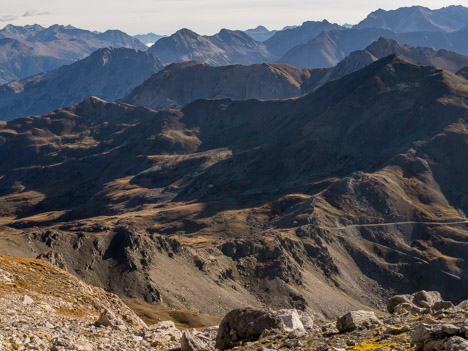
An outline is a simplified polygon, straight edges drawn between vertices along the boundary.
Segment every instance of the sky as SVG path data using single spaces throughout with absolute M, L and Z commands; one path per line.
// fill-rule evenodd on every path
M 457 4 L 452 1 L 434 0 L 414 2 L 406 0 L 257 0 L 59 0 L 0 0 L 0 29 L 7 24 L 22 25 L 39 23 L 44 26 L 55 24 L 71 25 L 85 29 L 103 31 L 110 29 L 120 29 L 132 35 L 151 32 L 163 35 L 169 35 L 181 28 L 188 28 L 202 34 L 214 34 L 223 28 L 244 30 L 261 24 L 270 29 L 280 29 L 289 25 L 297 25 L 309 20 L 326 20 L 340 24 L 349 23 L 354 25 L 378 8 L 393 9 L 404 6 L 419 5 L 428 7 L 433 9 L 451 5 L 468 5 L 468 0 L 458 0 Z

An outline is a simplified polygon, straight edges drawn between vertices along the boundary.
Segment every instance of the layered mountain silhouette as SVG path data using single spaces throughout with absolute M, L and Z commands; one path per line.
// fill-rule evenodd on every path
M 167 63 L 196 60 L 204 62 L 215 66 L 233 64 L 248 64 L 271 61 L 273 58 L 264 45 L 254 39 L 249 35 L 241 31 L 233 31 L 224 29 L 214 36 L 202 36 L 188 29 L 182 29 L 169 37 L 161 39 L 154 44 L 148 51 L 154 54 Z
M 264 42 L 266 40 L 270 38 L 276 33 L 279 31 L 275 30 L 269 30 L 265 27 L 261 25 L 257 27 L 252 29 L 245 30 L 245 33 L 249 35 L 256 40 L 260 42 Z
M 333 24 L 324 19 L 322 22 L 317 22 L 311 21 L 305 22 L 300 26 L 293 28 L 283 30 L 278 32 L 272 37 L 264 42 L 270 52 L 275 56 L 280 57 L 290 50 L 292 48 L 298 45 L 304 44 L 311 40 L 324 31 L 331 30 L 339 30 L 344 28 L 336 24 Z
M 394 40 L 381 37 L 365 49 L 353 52 L 330 71 L 330 74 L 324 77 L 328 80 L 337 79 L 362 68 L 379 59 L 392 54 L 398 54 L 406 57 L 416 62 L 424 65 L 440 67 L 455 73 L 463 68 L 468 66 L 468 56 L 459 54 L 445 50 L 434 50 L 430 48 L 422 47 L 412 47 L 407 45 L 401 44 Z
M 110 30 L 103 33 L 95 33 L 90 31 L 57 25 L 46 28 L 38 25 L 20 27 L 8 25 L 0 31 L 0 83 L 5 83 L 13 80 L 22 79 L 32 75 L 57 68 L 65 64 L 71 63 L 78 59 L 86 57 L 97 49 L 110 46 L 131 48 L 141 50 L 146 50 L 146 46 L 136 39 L 118 30 Z
M 464 55 L 468 54 L 468 45 L 465 39 L 468 34 L 468 29 L 452 32 L 429 32 L 397 33 L 390 30 L 372 28 L 354 29 L 342 30 L 325 31 L 305 44 L 299 45 L 294 47 L 278 60 L 278 62 L 285 63 L 299 67 L 330 67 L 335 65 L 347 56 L 353 51 L 360 50 L 364 48 L 381 37 L 386 37 L 411 46 L 419 46 L 432 48 L 436 50 L 449 50 Z
M 420 47 L 415 48 L 400 44 L 392 39 L 381 38 L 365 49 L 353 52 L 335 67 L 326 69 L 302 69 L 282 64 L 258 64 L 250 66 L 236 65 L 232 66 L 214 67 L 198 62 L 187 62 L 172 65 L 147 80 L 121 101 L 136 105 L 140 105 L 155 109 L 176 108 L 198 99 L 213 99 L 228 98 L 236 100 L 259 99 L 269 100 L 290 98 L 312 92 L 327 82 L 343 77 L 391 54 L 399 54 L 409 58 L 421 64 L 444 68 L 455 73 L 468 65 L 468 57 L 444 50 L 436 51 L 432 49 Z
M 166 36 L 156 34 L 154 33 L 146 33 L 148 34 L 143 34 L 135 35 L 134 38 L 138 39 L 138 40 L 147 45 L 151 44 L 152 45 L 157 41 Z
M 88 57 L 72 64 L 63 66 L 50 72 L 31 77 L 22 81 L 16 81 L 0 86 L 0 119 L 10 119 L 27 115 L 40 114 L 79 102 L 90 96 L 97 96 L 106 100 L 113 101 L 130 93 L 132 89 L 141 84 L 146 79 L 164 67 L 161 61 L 154 54 L 123 48 L 106 48 L 98 50 Z
M 435 10 L 420 6 L 415 6 L 411 7 L 404 7 L 388 11 L 380 9 L 369 14 L 365 19 L 353 27 L 357 29 L 370 28 L 377 28 L 388 29 L 393 31 L 402 33 L 409 32 L 432 31 L 455 31 L 463 29 L 468 26 L 468 8 L 461 6 L 450 6 Z
M 390 55 L 338 80 L 329 82 L 313 93 L 300 98 L 277 101 L 198 100 L 180 109 L 160 112 L 120 103 L 108 103 L 96 98 L 41 116 L 22 118 L 0 124 L 0 205 L 5 231 L 17 233 L 8 240 L 29 240 L 29 245 L 16 245 L 16 251 L 48 243 L 76 264 L 76 273 L 88 280 L 101 283 L 124 296 L 124 286 L 132 286 L 131 296 L 149 300 L 161 292 L 160 298 L 174 305 L 215 310 L 210 289 L 223 296 L 243 296 L 272 306 L 289 305 L 323 312 L 378 303 L 389 291 L 408 292 L 418 289 L 439 289 L 449 300 L 461 299 L 468 287 L 465 238 L 468 234 L 467 160 L 468 80 L 442 69 L 420 65 L 400 55 Z M 168 247 L 172 261 L 164 266 L 151 260 L 154 243 Z M 174 291 L 165 272 L 175 265 L 174 274 L 183 282 L 195 273 L 198 279 Z M 119 284 L 106 285 L 110 277 L 119 276 Z M 201 285 L 210 293 L 200 296 Z
M 133 51 L 129 49 L 102 49 L 83 60 L 69 66 L 65 66 L 49 74 L 39 75 L 23 81 L 10 83 L 0 87 L 0 107 L 1 119 L 9 119 L 30 114 L 39 114 L 75 103 L 94 95 L 110 101 L 122 98 L 122 102 L 157 109 L 177 108 L 198 99 L 217 99 L 228 98 L 237 100 L 260 99 L 264 100 L 283 99 L 300 96 L 313 91 L 329 81 L 337 79 L 362 68 L 379 59 L 392 54 L 401 54 L 421 64 L 436 66 L 455 72 L 468 66 L 468 57 L 444 50 L 435 51 L 429 48 L 407 46 L 390 39 L 381 38 L 365 49 L 353 52 L 335 67 L 324 69 L 305 69 L 282 64 L 256 64 L 249 66 L 238 65 L 214 67 L 201 62 L 193 61 L 173 64 L 157 74 L 164 65 L 152 54 Z

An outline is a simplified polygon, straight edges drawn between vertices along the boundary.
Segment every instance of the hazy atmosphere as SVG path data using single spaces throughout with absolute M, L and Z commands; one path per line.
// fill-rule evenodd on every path
M 95 350 L 186 351 L 468 351 L 468 2 L 383 0 L 73 0 L 0 0 L 0 351 L 26 350 L 47 351 Z
M 183 27 L 189 28 L 201 34 L 213 34 L 221 28 L 238 29 L 247 29 L 261 24 L 271 29 L 280 29 L 288 25 L 299 24 L 307 20 L 320 20 L 324 19 L 341 24 L 348 23 L 354 24 L 361 20 L 370 12 L 379 8 L 392 9 L 405 6 L 420 5 L 435 9 L 454 4 L 447 0 L 415 1 L 393 0 L 377 1 L 361 0 L 351 1 L 341 0 L 337 1 L 315 0 L 205 0 L 201 1 L 187 0 L 135 0 L 130 2 L 121 0 L 110 1 L 106 0 L 100 1 L 84 0 L 80 1 L 58 0 L 35 1 L 30 0 L 1 2 L 0 9 L 0 22 L 21 25 L 37 23 L 42 25 L 69 24 L 82 28 L 103 31 L 110 28 L 123 30 L 131 34 L 151 32 L 168 35 Z

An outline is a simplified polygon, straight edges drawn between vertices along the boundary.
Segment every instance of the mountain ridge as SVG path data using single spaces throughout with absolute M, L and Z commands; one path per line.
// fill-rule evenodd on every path
M 88 57 L 68 65 L 63 66 L 55 70 L 29 78 L 25 80 L 12 82 L 0 87 L 0 113 L 1 119 L 10 119 L 22 116 L 40 114 L 79 102 L 93 94 L 107 100 L 113 101 L 126 95 L 135 87 L 141 84 L 144 80 L 164 67 L 161 61 L 155 56 L 149 53 L 123 48 L 116 49 L 110 48 L 99 49 Z
M 466 263 L 462 260 L 468 249 L 462 242 L 467 234 L 466 170 L 466 134 L 468 81 L 442 69 L 419 65 L 400 55 L 390 55 L 300 98 L 280 101 L 197 100 L 181 109 L 158 112 L 121 103 L 108 103 L 96 98 L 38 117 L 27 117 L 0 124 L 0 154 L 5 160 L 0 167 L 0 209 L 6 218 L 2 232 L 17 244 L 1 238 L 0 250 L 29 250 L 26 241 L 38 249 L 48 244 L 75 264 L 76 274 L 123 296 L 129 295 L 175 308 L 191 306 L 217 316 L 241 299 L 249 305 L 292 306 L 328 316 L 365 305 L 379 307 L 392 291 L 406 292 L 437 287 L 452 300 L 460 299 L 466 286 Z M 179 286 L 168 284 L 176 278 Z

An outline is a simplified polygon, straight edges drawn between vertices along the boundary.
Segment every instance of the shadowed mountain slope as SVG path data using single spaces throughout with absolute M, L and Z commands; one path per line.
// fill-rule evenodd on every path
M 136 39 L 118 30 L 110 30 L 103 33 L 96 33 L 71 27 L 56 25 L 47 28 L 37 25 L 20 27 L 8 25 L 0 31 L 0 83 L 6 83 L 13 80 L 22 79 L 35 74 L 54 69 L 65 64 L 71 63 L 87 56 L 97 49 L 107 47 L 123 47 L 141 50 L 146 50 L 146 46 Z
M 164 67 L 161 61 L 153 54 L 124 48 L 116 49 L 112 48 L 98 49 L 89 57 L 69 65 L 63 66 L 53 71 L 29 78 L 23 81 L 16 81 L 0 86 L 0 119 L 6 120 L 22 116 L 40 114 L 62 107 L 77 103 L 91 96 L 97 96 L 106 100 L 113 101 L 124 96 L 150 76 Z
M 454 73 L 458 71 L 462 68 L 468 66 L 468 56 L 459 54 L 445 50 L 434 50 L 430 48 L 422 47 L 412 47 L 407 45 L 401 44 L 394 40 L 381 37 L 381 38 L 370 45 L 366 49 L 353 52 L 334 67 L 323 79 L 330 80 L 337 79 L 362 68 L 382 58 L 392 54 L 398 54 L 406 57 L 416 62 L 424 65 L 440 67 L 448 70 Z
M 130 296 L 173 307 L 197 308 L 215 316 L 232 307 L 242 305 L 294 306 L 331 316 L 343 311 L 368 305 L 382 308 L 383 297 L 393 293 L 436 288 L 451 300 L 461 299 L 466 292 L 468 267 L 464 259 L 468 253 L 467 199 L 468 80 L 437 68 L 418 65 L 404 57 L 391 55 L 300 98 L 280 101 L 197 100 L 180 110 L 158 111 L 91 98 L 79 104 L 38 117 L 28 117 L 0 123 L 0 205 L 2 229 L 0 249 L 27 256 L 50 247 L 74 264 L 70 269 L 88 281 L 125 296 Z
M 218 67 L 213 67 L 200 62 L 191 61 L 171 65 L 159 73 L 154 75 L 137 88 L 128 96 L 121 101 L 131 104 L 144 106 L 154 109 L 176 108 L 198 99 L 215 99 L 230 98 L 236 100 L 261 99 L 265 100 L 282 99 L 299 96 L 311 91 L 318 86 L 317 84 L 328 71 L 324 69 L 299 69 L 288 65 L 272 64 L 258 64 L 250 66 L 243 66 L 239 65 Z
M 458 71 L 456 74 L 460 76 L 466 78 L 464 79 L 468 79 L 468 66 Z

